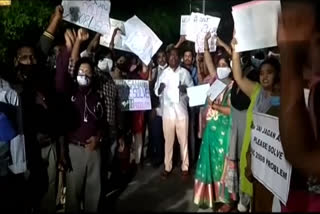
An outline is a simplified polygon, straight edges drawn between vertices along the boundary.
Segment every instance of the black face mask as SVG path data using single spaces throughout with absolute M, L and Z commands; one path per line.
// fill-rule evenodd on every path
M 126 64 L 124 63 L 120 64 L 118 63 L 116 64 L 117 68 L 118 68 L 122 71 L 126 70 L 127 68 Z
M 17 68 L 18 70 L 18 75 L 20 75 L 19 79 L 23 81 L 27 81 L 31 80 L 37 75 L 38 71 L 39 70 L 37 65 L 36 64 L 28 65 L 22 64 L 20 62 Z

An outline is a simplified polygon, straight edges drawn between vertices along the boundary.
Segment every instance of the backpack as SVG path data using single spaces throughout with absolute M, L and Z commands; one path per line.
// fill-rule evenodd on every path
M 12 124 L 10 120 L 8 118 L 4 113 L 0 112 L 0 141 L 7 142 L 8 142 L 14 138 L 17 134 L 16 130 L 14 129 Z

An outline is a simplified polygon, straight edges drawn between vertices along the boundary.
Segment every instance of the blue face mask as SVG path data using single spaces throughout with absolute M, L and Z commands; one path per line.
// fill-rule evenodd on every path
M 280 106 L 280 97 L 278 96 L 271 96 L 271 105 L 274 106 Z

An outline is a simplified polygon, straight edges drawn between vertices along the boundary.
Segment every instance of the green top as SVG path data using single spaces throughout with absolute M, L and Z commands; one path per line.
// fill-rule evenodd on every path
M 246 178 L 245 173 L 245 169 L 247 165 L 246 153 L 250 147 L 251 135 L 251 126 L 253 119 L 253 110 L 256 104 L 256 101 L 259 94 L 261 90 L 261 86 L 257 83 L 254 89 L 254 91 L 250 98 L 251 101 L 247 112 L 247 117 L 245 133 L 243 141 L 243 143 L 240 160 L 240 167 L 241 191 L 247 194 L 252 197 L 253 193 L 252 183 Z

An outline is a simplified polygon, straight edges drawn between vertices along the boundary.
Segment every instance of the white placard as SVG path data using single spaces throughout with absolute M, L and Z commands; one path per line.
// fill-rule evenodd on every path
M 235 6 L 232 9 L 233 18 L 234 20 L 235 36 L 237 40 L 236 51 L 239 52 L 247 51 L 277 46 L 277 36 L 278 14 L 281 10 L 281 5 L 279 0 L 267 1 L 257 0 L 251 2 Z
M 187 31 L 187 26 L 189 23 L 190 19 L 190 15 L 183 15 L 181 16 L 180 29 L 180 35 L 186 35 Z
M 215 17 L 198 13 L 191 13 L 190 20 L 187 26 L 186 30 L 186 38 L 187 40 L 195 42 L 195 51 L 198 52 L 203 53 L 204 51 L 204 41 L 205 35 L 209 32 L 211 33 L 211 37 L 208 42 L 209 42 L 209 46 L 210 52 L 214 52 L 216 49 L 216 38 L 215 36 L 220 22 L 220 18 Z
M 207 94 L 208 95 L 210 100 L 213 101 L 224 91 L 227 86 L 226 84 L 221 81 L 217 79 L 216 79 L 212 85 L 211 86 Z
M 281 142 L 279 128 L 279 123 L 278 118 L 264 114 L 254 113 L 253 119 L 253 123 L 251 133 L 251 167 L 253 175 L 257 180 L 261 183 L 281 201 L 285 205 L 287 201 L 289 192 L 290 185 L 291 173 L 292 168 L 285 158 Z
M 85 28 L 104 34 L 108 33 L 110 30 L 110 24 L 109 17 L 111 4 L 109 0 L 94 0 L 96 1 L 84 0 L 80 1 L 74 0 L 70 1 L 66 0 L 62 0 L 62 5 L 64 9 L 63 18 L 64 20 Z
M 102 45 L 108 47 L 110 46 L 110 44 L 114 30 L 117 28 L 119 28 L 122 32 L 121 34 L 121 32 L 118 31 L 114 39 L 114 48 L 120 50 L 124 51 L 131 52 L 129 48 L 124 44 L 123 37 L 122 33 L 125 35 L 125 31 L 124 22 L 122 21 L 110 18 L 111 27 L 109 32 L 106 34 L 100 37 L 100 45 Z
M 210 89 L 210 85 L 208 84 L 203 84 L 205 85 L 196 86 L 187 88 L 187 94 L 189 98 L 189 106 L 191 107 L 204 105 L 206 101 L 207 97 L 208 90 Z
M 309 102 L 310 89 L 304 89 L 304 94 L 306 106 L 308 106 Z
M 149 82 L 144 80 L 115 80 L 116 85 L 118 89 L 119 95 L 121 102 L 121 110 L 124 111 L 131 111 L 150 110 L 151 108 L 151 101 L 149 87 Z
M 124 40 L 124 44 L 134 53 L 141 59 L 144 64 L 148 65 L 151 60 L 153 56 L 158 50 L 162 44 L 162 42 L 152 30 L 136 16 L 134 16 L 128 20 L 124 23 L 126 35 Z

